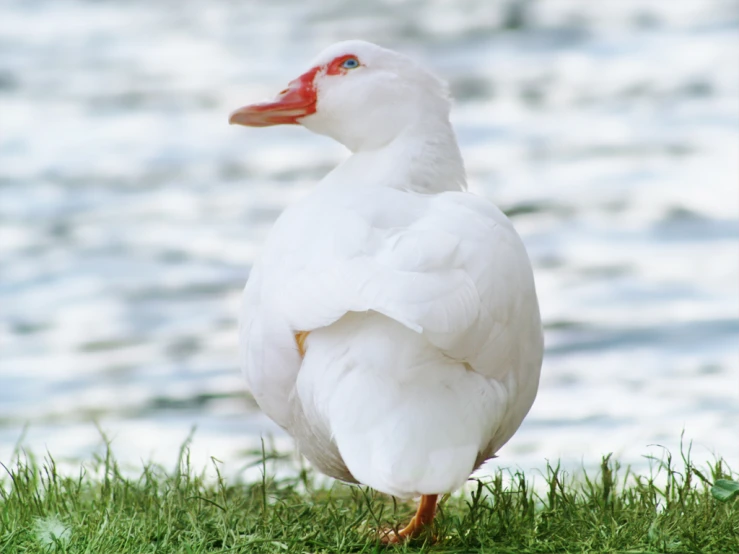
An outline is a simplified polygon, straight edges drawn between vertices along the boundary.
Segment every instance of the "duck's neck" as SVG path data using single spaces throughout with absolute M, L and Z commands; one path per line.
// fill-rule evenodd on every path
M 383 186 L 423 193 L 435 193 L 447 191 L 466 190 L 466 180 L 463 162 L 453 129 L 447 118 L 440 118 L 435 121 L 427 118 L 410 126 L 389 143 L 379 148 L 357 151 L 327 176 L 326 180 L 339 186 Z

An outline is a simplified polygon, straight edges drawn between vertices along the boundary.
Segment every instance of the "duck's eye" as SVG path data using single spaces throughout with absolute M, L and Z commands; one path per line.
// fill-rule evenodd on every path
M 342 67 L 346 69 L 352 69 L 356 68 L 360 65 L 358 60 L 357 59 L 352 57 L 347 59 L 342 63 Z

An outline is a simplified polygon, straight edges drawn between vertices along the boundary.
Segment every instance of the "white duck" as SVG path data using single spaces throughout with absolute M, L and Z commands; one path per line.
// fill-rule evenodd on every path
M 544 345 L 532 269 L 521 240 L 504 214 L 488 200 L 466 192 L 464 166 L 449 119 L 450 102 L 446 84 L 405 56 L 364 41 L 347 41 L 330 46 L 315 59 L 308 71 L 296 79 L 272 101 L 246 106 L 231 113 L 230 123 L 256 127 L 295 123 L 343 143 L 353 154 L 328 174 L 307 197 L 287 208 L 275 222 L 260 261 L 253 268 L 243 296 L 241 339 L 245 377 L 260 408 L 295 438 L 299 449 L 320 471 L 343 481 L 361 483 L 397 497 L 422 497 L 417 514 L 406 528 L 385 534 L 384 540 L 392 542 L 412 537 L 433 520 L 438 495 L 461 488 L 471 473 L 512 437 L 529 410 L 537 392 Z

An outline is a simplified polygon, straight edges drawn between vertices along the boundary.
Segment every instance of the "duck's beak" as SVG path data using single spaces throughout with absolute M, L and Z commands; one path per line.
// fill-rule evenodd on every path
M 232 112 L 229 118 L 229 123 L 255 127 L 263 127 L 282 124 L 299 124 L 299 119 L 315 113 L 317 100 L 314 82 L 316 70 L 311 70 L 289 83 L 288 87 L 281 92 L 274 100 L 245 106 Z

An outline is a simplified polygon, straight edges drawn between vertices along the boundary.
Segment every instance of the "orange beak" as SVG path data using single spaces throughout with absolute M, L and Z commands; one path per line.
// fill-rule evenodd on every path
M 282 124 L 299 124 L 299 119 L 315 113 L 317 100 L 314 81 L 318 68 L 314 68 L 289 83 L 288 87 L 279 94 L 274 100 L 245 106 L 232 112 L 229 118 L 229 123 L 255 127 L 263 127 Z

